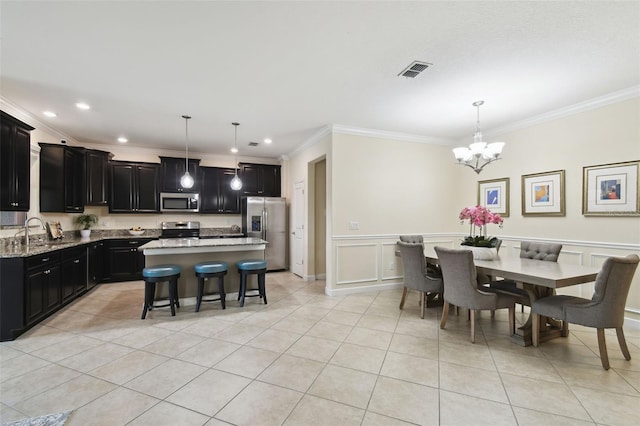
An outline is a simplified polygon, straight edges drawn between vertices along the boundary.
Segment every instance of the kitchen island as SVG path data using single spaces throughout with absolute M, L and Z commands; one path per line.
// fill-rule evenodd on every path
M 141 246 L 138 250 L 143 252 L 145 259 L 145 267 L 167 264 L 179 265 L 182 269 L 181 275 L 178 281 L 178 295 L 180 299 L 195 298 L 197 291 L 197 279 L 193 268 L 195 264 L 207 261 L 223 261 L 229 263 L 229 270 L 224 279 L 226 293 L 237 293 L 239 288 L 239 275 L 235 266 L 236 261 L 251 259 L 265 259 L 265 252 L 267 241 L 257 238 L 219 238 L 209 239 L 187 238 L 174 238 L 151 241 Z M 166 285 L 158 285 L 156 292 L 157 298 L 168 298 L 168 290 Z M 206 284 L 205 291 L 210 291 L 217 286 L 217 279 L 215 284 Z M 257 287 L 257 283 L 251 281 L 247 282 L 249 288 Z M 185 305 L 192 305 L 188 301 Z M 255 279 L 255 275 L 249 278 Z

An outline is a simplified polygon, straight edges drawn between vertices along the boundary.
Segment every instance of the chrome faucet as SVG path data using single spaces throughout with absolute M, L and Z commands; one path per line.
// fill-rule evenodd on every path
M 34 219 L 39 221 L 41 223 L 42 229 L 46 231 L 46 226 L 44 222 L 41 218 L 37 217 L 34 216 L 25 220 L 24 226 L 25 230 L 25 247 L 28 248 L 29 246 L 29 222 Z

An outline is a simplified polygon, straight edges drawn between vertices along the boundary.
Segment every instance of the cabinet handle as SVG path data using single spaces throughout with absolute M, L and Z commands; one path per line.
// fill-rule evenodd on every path
M 75 262 L 73 263 L 77 264 L 81 262 L 79 261 L 81 260 L 77 259 L 73 261 Z
M 138 241 L 129 241 L 129 244 L 138 244 Z
M 40 261 L 45 262 L 47 262 L 51 259 L 49 258 L 44 258 Z
M 49 270 L 45 270 L 44 273 L 45 274 L 50 274 L 51 271 L 48 269 Z

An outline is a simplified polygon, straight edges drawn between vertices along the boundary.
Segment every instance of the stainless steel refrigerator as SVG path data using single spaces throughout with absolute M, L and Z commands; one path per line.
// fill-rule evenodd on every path
M 265 252 L 265 259 L 267 262 L 267 270 L 270 271 L 287 269 L 286 260 L 287 223 L 286 216 L 286 199 L 274 197 L 244 197 L 241 201 L 242 223 L 242 232 L 248 237 L 252 237 L 261 238 L 268 241 Z

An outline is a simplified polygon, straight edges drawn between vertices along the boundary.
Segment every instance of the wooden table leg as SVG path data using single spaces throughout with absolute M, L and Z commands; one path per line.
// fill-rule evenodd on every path
M 538 316 L 539 326 L 539 342 L 543 342 L 563 335 L 563 330 L 561 322 L 548 317 Z M 527 320 L 522 326 L 517 328 L 515 333 L 512 337 L 512 341 L 522 346 L 529 346 L 533 344 L 532 334 L 533 330 L 532 323 L 533 320 L 531 312 Z M 517 283 L 518 287 L 523 289 L 527 292 L 531 306 L 532 302 L 540 298 L 545 297 L 554 293 L 554 289 L 526 283 Z

